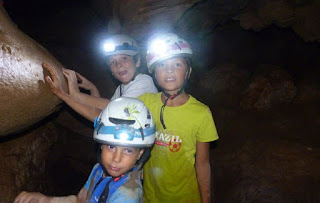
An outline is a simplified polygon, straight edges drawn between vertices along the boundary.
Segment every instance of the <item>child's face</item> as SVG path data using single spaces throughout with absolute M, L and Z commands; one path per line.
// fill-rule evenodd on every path
M 156 66 L 155 70 L 155 74 L 158 84 L 165 90 L 170 94 L 174 94 L 181 89 L 187 76 L 186 74 L 188 65 L 187 64 L 184 58 L 171 58 L 159 63 Z
M 140 158 L 145 150 L 132 147 L 123 147 L 111 145 L 102 145 L 101 148 L 101 155 L 102 163 L 106 169 L 109 174 L 110 175 L 114 177 L 120 176 L 120 175 L 125 173 L 131 169 L 132 169 L 135 164 Z
M 140 63 L 140 60 L 137 61 L 137 63 L 135 63 L 132 57 L 128 55 L 114 55 L 110 57 L 108 61 L 108 66 L 109 64 L 112 74 L 123 84 L 128 84 L 132 79 L 135 75 L 136 68 L 139 67 Z

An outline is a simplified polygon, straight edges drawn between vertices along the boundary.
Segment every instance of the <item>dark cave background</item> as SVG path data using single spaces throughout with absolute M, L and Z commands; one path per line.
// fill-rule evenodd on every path
M 320 144 L 320 110 L 319 105 L 320 47 L 319 42 L 307 42 L 290 28 L 281 28 L 275 25 L 268 26 L 260 31 L 244 30 L 239 22 L 228 18 L 207 32 L 200 35 L 192 30 L 192 26 L 183 34 L 190 42 L 195 51 L 193 73 L 187 89 L 191 94 L 211 108 L 220 138 L 218 142 L 212 145 L 211 153 L 213 180 L 213 190 L 216 202 L 320 202 Z M 80 73 L 95 83 L 103 96 L 110 99 L 116 86 L 101 55 L 98 50 L 99 42 L 107 32 L 107 24 L 112 15 L 112 5 L 104 8 L 104 15 L 93 5 L 93 1 L 84 0 L 70 1 L 54 0 L 40 1 L 4 0 L 3 5 L 14 23 L 25 33 L 34 39 L 53 54 L 64 66 Z M 42 180 L 36 179 L 37 168 L 32 169 L 36 173 L 27 178 L 32 181 L 17 188 L 30 191 L 39 191 L 49 195 L 61 195 L 76 194 L 85 182 L 95 161 L 95 144 L 91 138 L 92 132 L 91 123 L 80 117 L 67 106 L 63 106 L 60 110 L 40 125 L 30 129 L 41 132 L 42 125 L 49 126 L 56 138 L 47 156 Z M 279 90 L 277 94 L 266 97 L 253 96 L 267 85 L 273 86 L 268 91 Z M 137 40 L 143 45 L 142 39 Z M 23 132 L 17 136 L 24 136 Z

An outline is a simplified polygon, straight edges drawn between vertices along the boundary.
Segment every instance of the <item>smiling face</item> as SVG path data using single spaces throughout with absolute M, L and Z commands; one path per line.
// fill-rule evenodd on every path
M 135 76 L 136 68 L 140 66 L 140 59 L 138 59 L 136 63 L 134 61 L 132 57 L 133 56 L 125 55 L 112 55 L 108 60 L 108 64 L 110 68 L 113 75 L 123 84 L 128 84 L 133 78 Z
M 142 155 L 144 151 L 143 149 L 140 149 L 132 147 L 123 147 L 111 145 L 102 145 L 101 148 L 101 155 L 102 163 L 106 169 L 109 174 L 110 175 L 114 177 L 120 176 L 121 175 L 125 173 L 134 167 L 135 163 L 139 160 Z
M 155 74 L 158 84 L 168 93 L 172 95 L 176 93 L 181 89 L 183 85 L 185 80 L 189 77 L 191 70 L 191 66 L 189 72 L 187 76 L 188 65 L 185 59 L 183 58 L 170 58 L 157 64 L 155 70 Z

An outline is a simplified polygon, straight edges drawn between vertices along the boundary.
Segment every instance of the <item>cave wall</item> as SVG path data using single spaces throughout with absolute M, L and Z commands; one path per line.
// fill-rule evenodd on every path
M 293 0 L 288 1 L 284 0 L 273 0 L 269 1 L 265 0 L 259 0 L 257 1 L 250 1 L 246 7 L 238 16 L 234 17 L 235 20 L 239 20 L 242 27 L 246 29 L 251 29 L 256 31 L 260 31 L 266 27 L 274 24 L 278 26 L 283 28 L 290 27 L 300 36 L 306 41 L 316 42 L 314 41 L 320 42 L 320 27 L 319 23 L 320 17 L 319 11 L 320 7 L 320 2 L 315 0 L 301 0 L 297 1 Z
M 213 31 L 216 26 L 224 23 L 231 19 L 239 21 L 242 28 L 259 31 L 271 25 L 276 25 L 283 28 L 291 28 L 306 41 L 320 41 L 320 26 L 318 22 L 320 18 L 319 10 L 320 6 L 319 1 L 311 0 L 303 0 L 299 1 L 293 0 L 271 0 L 273 1 L 263 0 L 254 1 L 246 0 L 241 0 L 233 1 L 227 0 L 205 1 L 189 1 L 185 0 L 165 1 L 153 1 L 155 2 L 145 1 L 133 2 L 129 0 L 113 1 L 101 1 L 99 5 L 104 5 L 104 9 L 111 4 L 113 7 L 113 19 L 109 25 L 110 32 L 122 32 L 129 33 L 138 39 L 143 39 L 154 32 L 161 31 L 177 31 L 186 35 L 189 33 L 200 35 L 204 35 Z M 120 22 L 114 23 L 115 18 Z
M 41 120 L 53 112 L 57 110 L 60 100 L 54 96 L 48 86 L 45 85 L 44 76 L 46 74 L 41 65 L 44 61 L 50 64 L 56 68 L 59 77 L 63 78 L 61 70 L 62 65 L 40 45 L 19 30 L 17 26 L 11 21 L 1 4 L 0 6 L 0 79 L 0 137 L 20 131 L 29 127 L 33 124 Z M 65 81 L 62 85 L 66 91 L 66 85 Z
M 0 202 L 12 202 L 18 193 L 24 190 L 29 191 L 45 191 L 47 187 L 46 186 L 46 168 L 49 151 L 57 140 L 59 134 L 56 127 L 50 123 L 46 123 L 41 126 L 25 132 L 22 134 L 17 134 L 14 136 L 3 138 L 0 143 L 0 172 L 1 176 L 0 181 Z

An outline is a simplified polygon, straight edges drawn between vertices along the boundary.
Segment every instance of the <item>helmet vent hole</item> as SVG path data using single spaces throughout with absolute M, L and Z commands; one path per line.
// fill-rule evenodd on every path
M 133 120 L 127 120 L 121 119 L 110 117 L 109 116 L 109 121 L 114 124 L 121 124 L 132 125 L 137 121 Z

